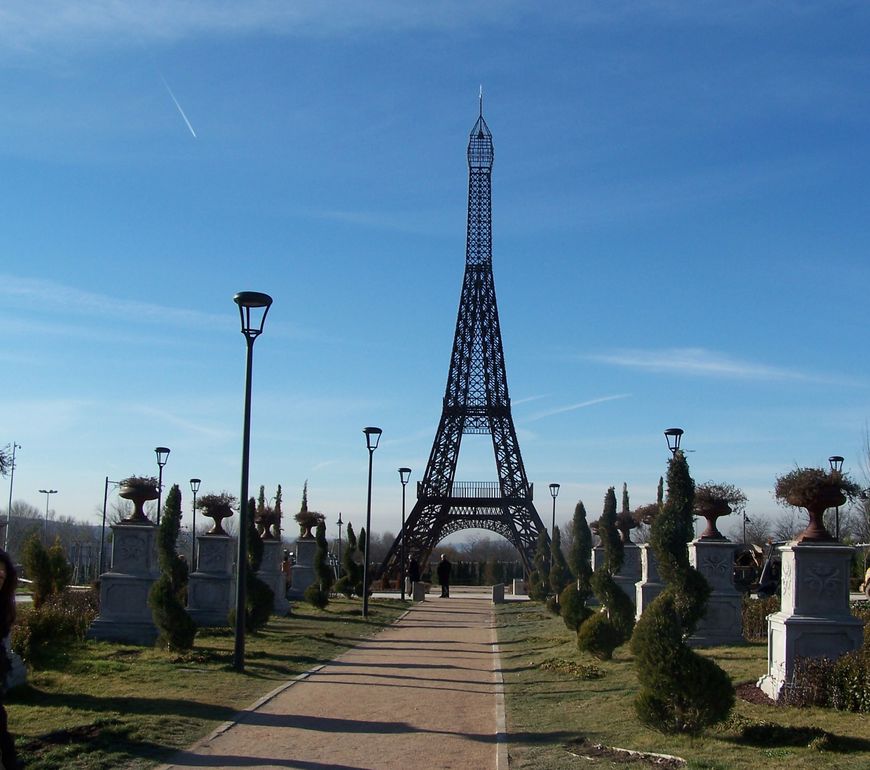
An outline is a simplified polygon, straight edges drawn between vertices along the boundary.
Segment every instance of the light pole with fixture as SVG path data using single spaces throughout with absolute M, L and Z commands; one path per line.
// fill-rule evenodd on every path
M 342 525 L 343 525 L 341 512 L 339 512 L 338 517 L 337 523 L 338 533 L 338 578 L 342 577 L 341 576 L 342 560 L 341 562 L 342 552 Z
M 4 550 L 8 551 L 9 535 L 9 531 L 11 527 L 11 507 L 13 499 L 13 488 L 16 454 L 16 449 L 22 447 L 14 441 L 12 443 L 12 451 L 10 465 L 10 477 L 9 494 L 7 512 L 7 524 L 4 536 Z
M 47 543 L 47 528 L 49 512 L 49 503 L 50 495 L 57 493 L 57 490 L 53 489 L 40 489 L 39 492 L 46 495 L 46 509 L 44 525 L 44 537 Z
M 829 457 L 829 462 L 832 474 L 836 474 L 839 478 L 841 474 L 844 461 L 844 457 L 836 455 Z M 839 541 L 840 537 L 839 504 L 835 510 L 835 539 Z
M 190 478 L 190 486 L 193 496 L 192 538 L 190 571 L 195 571 L 196 566 L 195 562 L 196 534 L 195 524 L 196 518 L 196 499 L 201 483 L 201 479 L 197 478 Z
M 553 559 L 552 544 L 554 540 L 555 528 L 556 499 L 559 493 L 560 487 L 560 483 L 549 483 L 549 488 L 552 498 L 552 511 L 551 534 L 550 568 L 552 571 L 553 563 Z
M 156 455 L 159 472 L 158 481 L 158 499 L 156 523 L 159 527 L 162 507 L 162 478 L 163 468 L 167 461 L 171 450 L 166 447 L 156 447 L 154 451 Z
M 104 499 L 102 511 L 102 517 L 100 543 L 100 550 L 98 564 L 98 575 L 102 575 L 104 567 L 104 555 L 105 533 L 107 509 L 107 505 L 108 489 L 110 484 L 117 486 L 123 482 L 117 481 L 111 481 L 106 475 L 104 487 Z
M 405 583 L 406 561 L 405 536 L 406 487 L 411 473 L 411 469 L 406 467 L 402 467 L 398 469 L 402 486 L 402 515 L 401 538 L 400 550 L 401 554 L 400 558 L 401 562 L 400 576 L 401 596 L 401 600 L 405 602 Z
M 247 291 L 237 293 L 233 298 L 238 307 L 241 321 L 241 333 L 245 336 L 247 348 L 245 397 L 243 427 L 243 438 L 239 514 L 238 550 L 236 568 L 236 608 L 233 668 L 239 672 L 244 671 L 247 548 L 247 509 L 250 443 L 251 399 L 253 352 L 254 341 L 262 332 L 266 316 L 273 300 L 270 296 L 264 293 Z
M 362 430 L 366 436 L 367 448 L 369 453 L 368 474 L 367 509 L 366 520 L 366 534 L 363 571 L 363 617 L 368 617 L 369 582 L 368 584 L 369 558 L 371 535 L 371 502 L 373 453 L 377 447 L 383 430 L 377 427 L 367 427 Z
M 682 428 L 670 428 L 664 431 L 664 432 L 668 445 L 668 447 L 674 457 L 680 448 L 681 439 L 684 432 Z

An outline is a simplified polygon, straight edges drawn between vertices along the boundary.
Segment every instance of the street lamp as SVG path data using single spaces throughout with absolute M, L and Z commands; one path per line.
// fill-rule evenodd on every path
M 102 517 L 100 543 L 99 564 L 99 570 L 98 575 L 102 575 L 104 566 L 104 552 L 105 534 L 107 507 L 107 501 L 109 484 L 120 485 L 121 481 L 111 481 L 106 475 L 105 479 L 104 490 L 104 501 L 102 511 Z
M 555 525 L 556 499 L 559 493 L 560 487 L 560 483 L 550 483 L 549 488 L 553 500 L 552 509 L 551 538 L 551 545 L 554 539 Z M 552 549 L 551 547 L 550 562 L 550 567 L 552 570 L 553 562 L 553 556 Z
M 262 332 L 266 316 L 273 300 L 268 294 L 247 291 L 237 293 L 233 298 L 239 309 L 241 324 L 241 333 L 245 336 L 247 347 L 242 459 L 239 514 L 238 553 L 237 558 L 235 639 L 233 665 L 234 669 L 240 672 L 244 671 L 246 588 L 247 542 L 247 509 L 250 443 L 251 397 L 253 354 L 253 345 L 255 340 Z
M 166 447 L 156 447 L 154 451 L 156 455 L 159 472 L 158 483 L 158 496 L 157 517 L 156 522 L 159 527 L 162 507 L 162 478 L 163 468 L 167 461 L 171 450 Z
M 39 492 L 46 495 L 46 511 L 44 525 L 44 538 L 47 538 L 47 529 L 49 510 L 49 503 L 50 495 L 57 493 L 57 490 L 51 489 L 40 489 Z
M 400 573 L 401 599 L 404 603 L 405 597 L 405 572 L 406 568 L 405 535 L 405 510 L 406 488 L 411 473 L 411 469 L 406 467 L 402 467 L 398 469 L 402 486 L 402 521 L 400 551 L 401 566 Z
M 16 448 L 22 448 L 14 440 L 12 443 L 12 452 L 10 466 L 10 476 L 9 495 L 7 511 L 7 525 L 4 537 L 4 550 L 8 551 L 9 535 L 9 530 L 11 526 L 11 508 L 13 497 L 13 488 L 16 452 Z
M 670 428 L 664 431 L 664 432 L 668 445 L 668 447 L 674 457 L 680 448 L 681 438 L 684 432 L 682 428 Z
M 341 578 L 341 572 L 342 562 L 341 558 L 342 554 L 342 543 L 341 539 L 342 535 L 342 527 L 343 523 L 342 521 L 341 512 L 339 512 L 337 523 L 338 533 L 338 577 Z
M 368 608 L 369 586 L 368 582 L 369 556 L 371 536 L 371 499 L 372 477 L 372 461 L 373 453 L 377 447 L 383 430 L 377 427 L 365 427 L 363 431 L 366 437 L 367 447 L 369 453 L 367 507 L 366 524 L 366 534 L 363 573 L 363 617 L 368 617 Z
M 838 476 L 841 474 L 844 461 L 844 457 L 835 455 L 828 458 L 832 474 L 837 474 Z M 839 506 L 836 506 L 835 513 L 835 539 L 840 540 L 840 535 L 839 510 Z
M 192 532 L 191 559 L 190 568 L 193 572 L 196 566 L 195 561 L 196 531 L 195 527 L 196 513 L 196 497 L 201 484 L 201 479 L 197 478 L 190 478 L 190 486 L 193 496 L 193 509 Z
M 746 527 L 747 523 L 751 523 L 751 521 L 747 515 L 745 509 L 743 511 L 743 542 L 744 546 L 747 542 L 746 537 Z

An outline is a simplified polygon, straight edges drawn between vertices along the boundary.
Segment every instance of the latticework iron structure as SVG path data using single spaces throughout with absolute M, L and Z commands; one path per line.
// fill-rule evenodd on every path
M 547 533 L 533 503 L 533 487 L 527 479 L 512 418 L 492 267 L 491 176 L 494 156 L 491 134 L 483 117 L 482 109 L 471 133 L 467 152 L 469 177 L 466 264 L 442 414 L 423 479 L 417 486 L 417 502 L 382 564 L 382 575 L 395 574 L 404 537 L 406 554 L 414 554 L 424 564 L 436 545 L 446 536 L 462 529 L 481 528 L 501 534 L 517 548 L 528 573 L 540 533 Z M 454 479 L 463 434 L 491 434 L 498 477 L 498 482 L 461 482 Z

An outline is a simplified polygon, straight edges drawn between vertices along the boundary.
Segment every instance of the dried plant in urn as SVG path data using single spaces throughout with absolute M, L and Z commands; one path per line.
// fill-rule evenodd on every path
M 707 527 L 698 538 L 702 540 L 726 540 L 717 527 L 717 519 L 722 516 L 728 515 L 736 511 L 741 511 L 745 505 L 747 499 L 742 490 L 735 486 L 730 484 L 709 481 L 695 487 L 693 511 L 703 517 L 707 523 Z
M 152 476 L 131 476 L 121 480 L 119 491 L 120 497 L 132 501 L 134 505 L 134 512 L 120 523 L 151 523 L 144 512 L 144 503 L 159 498 L 158 480 Z
M 796 538 L 797 542 L 819 542 L 830 541 L 834 539 L 824 526 L 823 515 L 827 509 L 837 507 L 856 497 L 861 491 L 859 486 L 851 480 L 847 474 L 837 470 L 829 470 L 813 467 L 799 467 L 776 479 L 775 496 L 778 501 L 791 506 L 805 508 L 809 514 L 809 523 L 806 529 Z
M 200 496 L 197 501 L 197 506 L 207 518 L 211 518 L 214 522 L 213 527 L 205 534 L 212 535 L 227 535 L 222 526 L 222 520 L 232 516 L 237 503 L 237 497 L 225 491 L 220 493 L 211 493 Z

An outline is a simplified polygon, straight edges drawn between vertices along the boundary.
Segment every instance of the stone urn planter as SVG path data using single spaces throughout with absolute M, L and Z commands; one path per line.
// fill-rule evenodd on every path
M 805 508 L 809 515 L 809 523 L 806 529 L 796 538 L 796 542 L 832 542 L 834 538 L 825 527 L 823 517 L 826 510 L 840 506 L 860 491 L 857 485 L 849 479 L 847 475 L 836 471 L 827 471 L 817 468 L 799 468 L 777 479 L 775 493 L 777 499 L 792 506 Z
M 157 478 L 132 476 L 125 479 L 120 483 L 119 496 L 134 503 L 134 511 L 130 516 L 124 519 L 119 523 L 126 524 L 152 524 L 144 512 L 144 504 L 149 501 L 158 499 L 159 493 Z
M 731 484 L 707 482 L 698 486 L 695 491 L 694 502 L 694 512 L 705 519 L 707 526 L 697 540 L 706 540 L 727 541 L 726 537 L 718 530 L 717 521 L 722 516 L 730 515 L 735 508 L 742 508 L 746 503 L 746 497 L 742 490 Z
M 227 535 L 222 526 L 222 521 L 227 518 L 231 517 L 234 513 L 233 509 L 236 503 L 236 498 L 225 491 L 218 494 L 207 494 L 200 497 L 197 502 L 197 506 L 201 511 L 203 515 L 213 520 L 213 526 L 208 530 L 207 535 Z
M 707 524 L 705 529 L 698 538 L 702 540 L 726 540 L 725 536 L 717 529 L 717 519 L 723 516 L 728 515 L 732 512 L 730 505 L 725 500 L 710 500 L 695 504 L 695 511 L 706 520 Z

